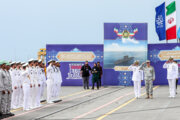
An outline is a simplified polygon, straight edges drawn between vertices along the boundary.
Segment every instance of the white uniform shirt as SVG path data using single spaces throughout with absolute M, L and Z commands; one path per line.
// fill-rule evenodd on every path
M 56 68 L 57 67 L 53 65 L 52 67 L 53 69 L 53 80 L 54 84 L 57 84 L 58 80 L 57 74 L 58 72 Z
M 131 67 L 130 65 L 128 69 L 132 71 L 133 71 L 133 73 L 132 80 L 135 81 L 139 81 L 143 80 L 143 72 L 144 71 L 140 70 L 140 66 L 135 66 L 131 65 Z
M 38 67 L 37 69 L 38 73 L 38 84 L 42 85 L 44 82 L 44 80 L 42 68 Z
M 55 84 L 59 84 L 59 74 L 58 67 L 55 67 L 54 65 L 54 78 L 55 82 L 54 80 Z
M 34 83 L 34 78 L 33 67 L 31 67 L 29 66 L 27 70 L 29 74 L 31 86 L 32 85 L 33 87 Z
M 16 69 L 16 78 L 17 86 L 20 87 L 21 87 L 22 83 L 21 78 L 21 70 L 20 69 Z
M 178 65 L 177 64 L 173 62 L 174 63 L 165 63 L 163 66 L 163 68 L 167 69 L 167 79 L 174 79 L 178 78 Z
M 62 77 L 61 72 L 59 67 L 57 68 L 58 70 L 59 82 L 62 83 Z
M 14 87 L 18 87 L 16 76 L 16 69 L 11 68 L 9 71 L 11 76 L 12 83 L 12 87 L 14 90 Z
M 33 68 L 34 80 L 33 78 L 34 82 L 34 83 L 36 86 L 36 88 L 39 82 L 38 73 L 38 66 L 36 67 L 31 67 Z
M 47 80 L 49 80 L 53 81 L 54 78 L 53 73 L 54 75 L 54 70 L 52 66 L 53 65 L 49 65 L 47 68 Z
M 24 70 L 23 72 L 22 70 L 22 76 L 23 82 L 23 86 L 29 86 L 30 87 L 31 82 L 29 76 L 29 71 L 28 70 Z
M 43 84 L 46 83 L 46 76 L 44 68 L 41 68 L 42 74 Z

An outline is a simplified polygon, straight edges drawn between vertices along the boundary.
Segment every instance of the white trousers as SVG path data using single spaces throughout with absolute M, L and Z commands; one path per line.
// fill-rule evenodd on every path
M 59 95 L 59 84 L 57 83 L 55 85 L 55 89 L 54 93 L 55 95 L 53 96 L 57 98 Z
M 36 84 L 34 88 L 34 94 L 33 92 L 34 97 L 33 100 L 33 104 L 34 108 L 38 107 L 37 103 L 38 93 L 38 85 Z
M 171 97 L 175 97 L 176 91 L 176 79 L 168 79 L 169 87 L 170 98 Z
M 42 85 L 40 85 L 40 88 L 38 85 L 37 89 L 36 102 L 37 107 L 40 107 L 41 103 L 40 105 L 41 97 Z
M 60 91 L 61 87 L 61 83 L 59 82 L 60 83 L 56 83 L 55 90 L 55 95 L 54 95 L 56 100 L 57 100 L 61 99 L 59 98 L 60 94 L 61 89 Z
M 138 99 L 141 95 L 141 81 L 133 81 L 134 85 L 134 89 L 135 97 L 138 97 Z
M 19 99 L 18 108 L 23 107 L 23 95 L 24 97 L 23 92 L 23 87 L 22 89 L 20 85 L 19 90 Z
M 33 106 L 33 95 L 34 87 L 33 85 L 30 89 L 29 104 L 29 106 L 32 110 Z
M 52 98 L 53 94 L 52 96 L 53 92 L 53 88 L 52 90 L 53 84 L 51 81 L 52 80 L 47 80 L 47 101 L 48 103 L 52 102 Z
M 19 88 L 15 89 L 14 88 L 13 86 L 13 91 L 12 95 L 11 106 L 12 109 L 17 109 L 18 108 L 19 100 Z
M 31 89 L 30 87 L 30 108 L 32 109 L 37 107 L 36 97 L 37 93 L 37 84 L 34 88 L 34 84 Z
M 41 100 L 45 100 L 46 98 L 45 91 L 47 88 L 46 87 L 46 83 L 44 83 L 42 84 L 41 93 Z
M 59 90 L 58 97 L 59 97 L 61 93 L 61 89 L 62 83 L 61 81 L 59 85 Z
M 24 97 L 23 102 L 23 110 L 27 110 L 30 109 L 29 103 L 30 101 L 30 85 L 23 85 L 23 91 L 24 95 L 23 99 Z
M 57 87 L 56 83 L 53 83 L 52 88 L 52 96 L 54 100 L 56 97 Z

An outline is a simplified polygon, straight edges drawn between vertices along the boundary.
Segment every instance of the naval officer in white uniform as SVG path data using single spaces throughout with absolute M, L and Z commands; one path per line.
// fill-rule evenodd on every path
M 17 75 L 16 62 L 12 62 L 11 65 L 10 73 L 12 82 L 12 91 L 13 89 L 12 95 L 11 108 L 13 109 L 17 109 L 18 101 L 18 93 L 19 95 L 18 88 Z
M 173 98 L 174 98 L 176 94 L 176 80 L 178 77 L 178 66 L 174 61 L 172 57 L 170 57 L 168 61 L 164 63 L 166 64 L 163 65 L 163 68 L 167 69 L 167 77 L 169 85 L 169 90 L 170 96 L 168 97 Z
M 23 110 L 28 111 L 26 110 L 30 110 L 30 88 L 31 84 L 28 68 L 27 69 L 28 65 L 27 63 L 23 65 L 22 80 L 23 78 L 23 91 L 24 95 L 23 100 Z
M 133 73 L 132 80 L 134 84 L 134 88 L 135 98 L 140 98 L 141 94 L 141 82 L 143 79 L 143 72 L 144 71 L 140 70 L 139 61 L 135 61 L 133 65 L 132 63 L 131 67 L 130 65 L 128 69 L 132 71 L 133 71 Z
M 53 60 L 49 60 L 51 61 L 48 61 L 47 74 L 47 82 L 46 80 L 47 88 L 47 103 L 53 103 L 53 92 L 54 78 L 54 71 L 53 64 Z

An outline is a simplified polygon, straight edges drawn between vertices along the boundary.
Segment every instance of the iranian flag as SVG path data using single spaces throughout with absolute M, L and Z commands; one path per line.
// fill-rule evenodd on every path
M 176 37 L 176 6 L 175 1 L 173 2 L 167 6 L 166 7 L 166 11 L 167 9 L 166 14 L 166 39 L 168 40 L 172 39 L 176 39 L 177 35 Z

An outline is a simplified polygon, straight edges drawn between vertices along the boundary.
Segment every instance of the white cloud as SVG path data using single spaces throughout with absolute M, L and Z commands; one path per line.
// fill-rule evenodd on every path
M 115 51 L 113 52 L 120 51 L 147 51 L 147 47 L 145 46 L 137 46 L 139 47 L 135 46 L 137 47 L 124 46 L 116 43 L 113 43 L 109 45 L 105 45 L 105 47 L 104 51 Z
M 112 43 L 112 46 L 116 48 L 120 48 L 120 45 L 116 43 Z
M 139 44 L 139 41 L 138 41 L 133 38 L 132 39 L 130 38 L 122 38 L 122 43 L 126 43 L 130 42 L 135 44 Z

